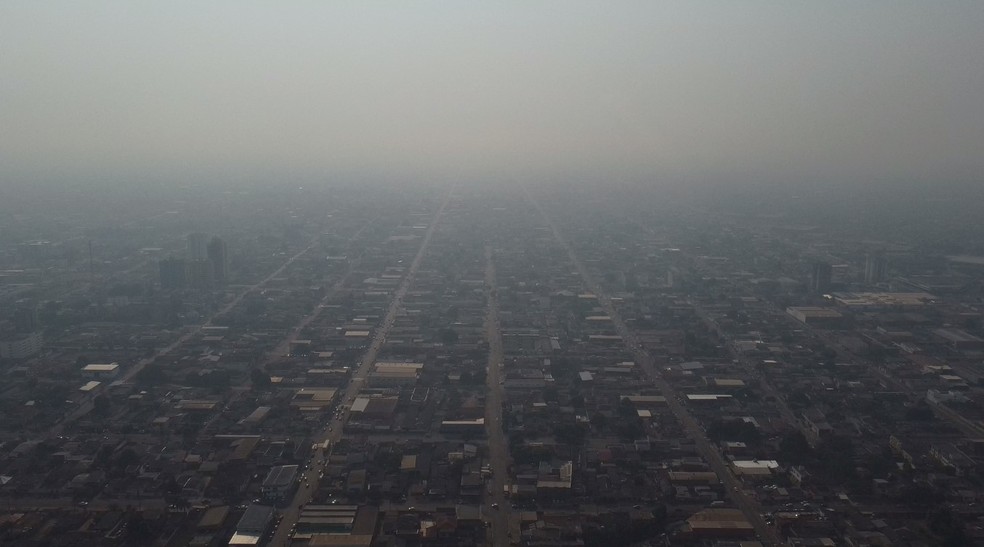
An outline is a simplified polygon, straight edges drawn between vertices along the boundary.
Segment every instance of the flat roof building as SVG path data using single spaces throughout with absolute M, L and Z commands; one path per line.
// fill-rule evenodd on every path
M 284 465 L 271 468 L 271 469 L 262 483 L 261 490 L 265 498 L 272 500 L 283 500 L 293 487 L 297 479 L 298 471 L 298 465 Z
M 936 336 L 942 339 L 955 350 L 977 350 L 984 349 L 984 339 L 973 335 L 959 329 L 949 328 L 942 328 L 932 331 Z
M 702 510 L 688 518 L 684 529 L 684 533 L 698 537 L 736 538 L 756 536 L 753 526 L 739 509 L 710 508 Z
M 659 395 L 623 395 L 619 398 L 622 400 L 627 400 L 633 404 L 639 406 L 649 406 L 664 405 L 666 404 L 666 400 L 665 396 Z
M 120 368 L 118 363 L 113 362 L 108 364 L 88 364 L 82 368 L 83 375 L 92 378 L 114 378 L 118 375 Z
M 792 317 L 805 324 L 811 324 L 830 323 L 837 322 L 843 319 L 843 315 L 836 310 L 829 308 L 809 306 L 803 307 L 787 307 L 786 312 Z
M 269 506 L 251 504 L 246 510 L 237 524 L 235 533 L 230 540 L 228 545 L 233 546 L 251 546 L 258 545 L 271 524 L 274 514 L 274 508 Z
M 835 302 L 840 305 L 850 308 L 915 308 L 934 303 L 938 299 L 934 295 L 924 292 L 863 292 L 859 293 L 839 292 L 832 295 Z
M 335 388 L 302 388 L 296 392 L 290 403 L 291 406 L 305 412 L 314 411 L 319 411 L 333 404 L 337 391 Z

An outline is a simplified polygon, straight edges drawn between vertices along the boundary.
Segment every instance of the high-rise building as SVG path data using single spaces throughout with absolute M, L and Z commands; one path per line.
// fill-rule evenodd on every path
M 212 263 L 208 260 L 191 260 L 187 262 L 186 272 L 188 284 L 191 288 L 198 289 L 206 289 L 212 285 L 213 278 Z
M 40 324 L 38 307 L 37 302 L 27 299 L 15 303 L 10 317 L 10 321 L 17 332 L 24 333 L 30 333 L 40 330 Z
M 53 249 L 52 245 L 49 241 L 43 240 L 38 240 L 20 244 L 20 250 L 22 258 L 33 263 L 45 260 L 51 257 Z
M 207 260 L 206 241 L 206 234 L 198 232 L 194 232 L 187 235 L 188 253 L 187 259 L 192 260 Z
M 12 334 L 8 336 L 0 336 L 0 358 L 19 359 L 27 358 L 40 352 L 43 347 L 43 335 L 39 332 Z
M 228 275 L 228 253 L 226 243 L 220 238 L 216 236 L 211 239 L 207 246 L 207 252 L 208 260 L 211 264 L 212 278 L 215 283 L 222 285 L 226 283 Z
M 20 359 L 32 356 L 40 352 L 43 346 L 43 342 L 37 302 L 30 299 L 26 299 L 15 302 L 9 316 L 9 321 L 0 321 L 3 325 L 0 335 L 0 358 Z
M 160 280 L 162 289 L 174 289 L 185 288 L 187 281 L 186 260 L 172 257 L 159 261 L 159 268 Z
M 887 268 L 887 261 L 884 255 L 876 253 L 866 255 L 864 274 L 864 281 L 868 284 L 874 284 L 883 281 L 885 277 Z
M 832 282 L 833 267 L 828 263 L 824 262 L 815 262 L 812 268 L 810 283 L 810 288 L 812 292 L 821 294 L 829 292 Z

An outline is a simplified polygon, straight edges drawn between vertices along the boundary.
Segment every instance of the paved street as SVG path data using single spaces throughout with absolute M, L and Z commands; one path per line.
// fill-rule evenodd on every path
M 511 510 L 503 489 L 508 478 L 509 453 L 507 439 L 501 424 L 503 392 L 503 387 L 501 383 L 503 356 L 502 341 L 498 315 L 498 305 L 495 270 L 491 248 L 486 247 L 486 257 L 485 280 L 488 309 L 486 319 L 486 337 L 489 347 L 487 382 L 488 389 L 485 403 L 489 456 L 492 469 L 492 476 L 488 482 L 492 494 L 486 496 L 483 511 L 492 523 L 489 540 L 491 545 L 506 545 L 509 532 L 509 522 Z M 492 508 L 493 503 L 498 505 L 498 509 Z
M 382 322 L 375 332 L 372 341 L 347 387 L 335 397 L 341 404 L 350 404 L 358 394 L 391 328 L 402 305 L 403 299 L 410 286 L 426 252 L 433 234 L 450 199 L 450 191 L 445 197 L 430 223 L 417 252 L 398 288 L 394 294 Z M 289 544 L 291 530 L 297 522 L 301 506 L 308 503 L 318 487 L 320 465 L 312 465 L 304 474 L 292 500 L 282 511 L 283 518 L 269 545 L 284 546 Z M 324 460 L 342 436 L 343 422 L 342 418 L 331 418 L 328 429 L 312 438 L 312 443 L 322 444 L 327 440 L 330 444 L 328 451 L 318 448 L 313 455 L 313 461 L 316 463 Z
M 201 326 L 189 329 L 175 341 L 165 347 L 158 350 L 152 355 L 136 362 L 126 370 L 119 380 L 125 383 L 130 382 L 149 364 L 153 362 L 158 358 L 170 353 L 197 335 L 203 327 L 210 326 L 215 319 L 227 313 L 242 301 L 249 294 L 258 289 L 279 275 L 296 260 L 312 249 L 319 242 L 317 237 L 310 244 L 289 258 L 278 268 L 260 281 L 246 288 L 239 293 L 229 302 L 210 316 Z M 56 425 L 48 431 L 48 438 L 62 434 L 65 427 L 90 412 L 94 406 L 91 399 L 83 403 L 74 411 L 68 414 Z
M 688 437 L 693 440 L 698 451 L 723 483 L 731 500 L 745 515 L 762 541 L 772 545 L 783 545 L 776 531 L 765 522 L 761 515 L 761 508 L 755 499 L 744 492 L 741 483 L 733 476 L 720 452 L 708 439 L 697 421 L 682 404 L 675 389 L 664 379 L 656 368 L 652 359 L 635 336 L 626 326 L 609 298 L 592 279 L 590 275 L 560 231 L 540 205 L 530 196 L 535 206 L 553 233 L 555 238 L 565 250 L 587 289 L 596 295 L 600 306 L 611 319 L 616 331 L 636 361 L 659 389 L 666 399 L 667 405 L 684 429 Z

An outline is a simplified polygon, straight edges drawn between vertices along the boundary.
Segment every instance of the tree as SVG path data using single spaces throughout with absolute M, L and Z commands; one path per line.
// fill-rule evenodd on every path
M 375 454 L 374 463 L 385 472 L 392 473 L 399 471 L 402 458 L 402 454 L 393 451 L 388 449 L 381 449 Z
M 761 438 L 760 433 L 754 424 L 740 420 L 718 420 L 711 424 L 707 429 L 707 437 L 716 442 L 723 441 L 739 441 L 751 444 L 759 442 Z
M 104 394 L 98 394 L 93 400 L 93 411 L 100 416 L 104 416 L 108 415 L 111 409 L 111 402 L 108 396 Z
M 97 451 L 93 461 L 93 467 L 103 469 L 108 467 L 114 450 L 112 445 L 104 445 Z
M 934 416 L 932 409 L 928 405 L 922 402 L 918 405 L 907 409 L 905 413 L 905 418 L 910 421 L 931 421 Z
M 855 450 L 850 438 L 839 436 L 833 436 L 817 446 L 816 455 L 822 471 L 826 474 L 828 479 L 838 482 L 842 482 L 855 477 L 855 464 L 854 460 Z
M 271 377 L 261 368 L 258 367 L 251 370 L 251 383 L 254 390 L 267 390 L 271 385 Z
M 632 402 L 627 398 L 621 398 L 619 402 L 618 409 L 618 413 L 621 418 L 627 418 L 638 417 L 637 410 Z
M 518 430 L 514 430 L 509 432 L 509 442 L 510 446 L 522 446 L 525 442 L 525 436 L 523 432 Z
M 797 407 L 802 407 L 808 405 L 811 401 L 809 395 L 803 390 L 796 390 L 787 396 L 787 401 L 790 406 Z
M 140 457 L 133 448 L 127 447 L 121 451 L 116 460 L 116 466 L 122 469 L 125 469 L 130 466 L 141 462 L 141 458 Z
M 921 482 L 914 482 L 902 488 L 898 494 L 896 500 L 901 503 L 911 507 L 922 508 L 929 508 L 938 502 L 943 501 L 944 497 L 929 483 L 920 481 Z
M 570 401 L 570 405 L 577 409 L 581 409 L 585 408 L 585 400 L 582 394 L 576 393 L 571 396 Z
M 561 358 L 551 359 L 551 367 L 550 365 L 551 374 L 556 380 L 565 379 L 573 377 L 575 370 L 573 365 L 567 359 Z
M 812 450 L 807 439 L 799 430 L 785 435 L 780 442 L 779 447 L 779 456 L 782 461 L 798 465 L 804 464 L 812 456 Z
M 447 346 L 453 345 L 457 343 L 459 339 L 459 335 L 455 330 L 450 328 L 446 328 L 441 331 L 440 335 L 441 343 Z
M 150 387 L 162 384 L 168 381 L 169 377 L 165 372 L 162 366 L 156 363 L 150 363 L 138 372 L 135 379 L 137 384 L 143 386 L 150 386 Z
M 645 432 L 641 419 L 637 416 L 635 417 L 623 417 L 616 426 L 616 431 L 621 438 L 627 440 L 636 440 L 644 436 Z
M 555 436 L 560 442 L 577 447 L 582 445 L 587 434 L 586 428 L 582 426 L 574 424 L 566 424 L 558 427 L 555 431 Z
M 38 404 L 48 407 L 58 408 L 64 406 L 67 399 L 71 393 L 71 388 L 66 384 L 40 384 L 34 396 Z
M 665 529 L 666 513 L 665 505 L 654 509 L 652 519 L 637 521 L 630 520 L 628 515 L 624 513 L 609 513 L 602 517 L 598 524 L 587 526 L 584 530 L 584 544 L 589 547 L 611 547 L 638 544 L 656 536 Z
M 141 513 L 133 512 L 127 516 L 125 531 L 127 539 L 137 544 L 144 544 L 153 538 L 154 535 L 149 524 L 145 519 Z
M 954 547 L 968 545 L 968 539 L 964 527 L 964 522 L 947 507 L 942 507 L 931 512 L 928 516 L 928 523 L 931 530 L 938 536 L 942 538 L 944 547 Z

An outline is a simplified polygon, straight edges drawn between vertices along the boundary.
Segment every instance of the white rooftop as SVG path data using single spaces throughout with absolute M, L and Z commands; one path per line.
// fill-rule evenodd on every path
M 84 367 L 82 371 L 89 372 L 109 372 L 117 370 L 120 366 L 116 363 L 111 363 L 109 364 L 89 364 Z

